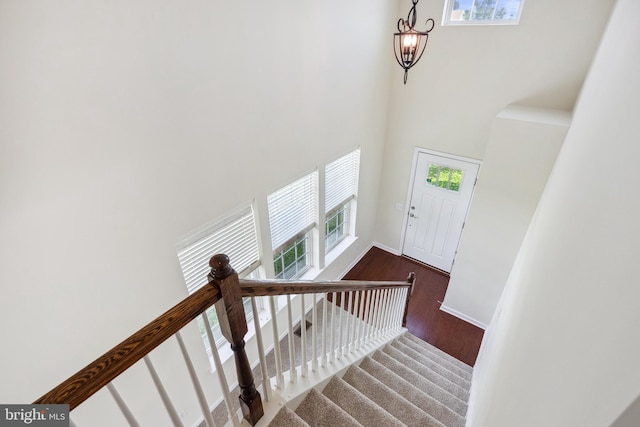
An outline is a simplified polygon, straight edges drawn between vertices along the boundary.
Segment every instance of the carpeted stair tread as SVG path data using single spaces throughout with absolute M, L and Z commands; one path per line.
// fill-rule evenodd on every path
M 448 379 L 421 364 L 391 345 L 387 345 L 382 350 L 382 352 L 395 359 L 404 367 L 413 371 L 413 375 L 415 376 L 419 375 L 430 381 L 449 393 L 464 401 L 468 401 L 469 395 L 468 391 L 459 386 Z
M 323 390 L 323 394 L 339 406 L 360 423 L 365 426 L 403 427 L 403 423 L 398 420 L 379 406 L 370 400 L 358 390 L 337 376 L 334 376 Z M 340 425 L 338 422 L 333 425 Z
M 407 400 L 443 424 L 448 427 L 464 427 L 466 421 L 462 414 L 466 413 L 466 407 L 462 402 L 455 398 L 451 399 L 449 403 L 457 407 L 457 412 L 450 408 L 430 395 L 424 392 L 383 365 L 369 357 L 366 357 L 361 363 L 359 368 L 367 372 L 377 380 L 386 385 Z
M 403 364 L 383 351 L 378 350 L 373 354 L 371 358 L 427 394 L 431 396 L 457 413 L 463 416 L 466 414 L 467 407 L 466 400 L 463 400 L 445 390 L 437 384 L 419 375 L 414 371 L 408 368 Z
M 471 374 L 473 373 L 473 368 L 465 363 L 427 342 L 407 332 L 402 336 L 405 338 L 419 345 L 428 351 L 439 356 L 440 357 L 455 365 Z
M 357 366 L 353 365 L 347 370 L 342 379 L 360 391 L 372 401 L 407 426 L 436 427 L 445 427 L 444 425 L 415 405 L 407 400 L 392 389 L 378 380 L 370 374 Z
M 284 405 L 278 412 L 269 425 L 269 426 L 274 427 L 310 427 L 308 423 L 301 418 L 293 411 Z
M 412 340 L 402 336 L 397 341 L 413 349 L 418 352 L 424 356 L 429 358 L 465 380 L 469 382 L 472 380 L 472 373 L 464 369 L 444 358 L 435 353 L 428 351 L 426 351 L 424 347 L 416 343 Z
M 417 362 L 447 379 L 467 391 L 469 391 L 471 385 L 469 381 L 466 380 L 437 362 L 421 353 L 397 340 L 394 340 L 390 345 L 394 347 L 404 354 L 410 357 Z
M 332 427 L 336 426 L 355 427 L 364 427 L 339 406 L 317 390 L 311 389 L 305 398 L 298 407 L 295 412 L 301 418 L 311 427 Z M 287 427 L 283 425 L 277 427 Z

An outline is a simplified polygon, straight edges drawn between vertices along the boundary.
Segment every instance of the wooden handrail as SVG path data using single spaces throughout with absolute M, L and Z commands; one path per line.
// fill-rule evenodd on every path
M 406 281 L 359 281 L 355 280 L 333 281 L 293 281 L 265 280 L 257 280 L 239 279 L 241 293 L 243 297 L 269 296 L 318 293 L 339 292 L 360 291 L 397 288 L 411 288 L 413 283 L 413 277 L 411 274 Z
M 209 285 L 201 288 L 172 308 L 123 341 L 34 402 L 34 404 L 69 404 L 72 410 L 83 402 L 181 329 L 220 299 L 220 290 L 215 286 Z
M 211 258 L 210 264 L 212 270 L 207 284 L 98 358 L 65 381 L 35 401 L 34 404 L 68 404 L 72 410 L 82 403 L 184 327 L 215 303 L 223 334 L 231 344 L 236 360 L 236 369 L 241 390 L 240 402 L 246 419 L 253 425 L 262 417 L 262 407 L 260 395 L 255 388 L 250 367 L 244 349 L 244 337 L 247 329 L 241 297 L 270 296 L 300 294 L 342 292 L 400 288 L 409 288 L 406 303 L 407 307 L 415 278 L 412 272 L 406 281 L 318 281 L 243 280 L 238 278 L 237 274 L 229 265 L 229 258 L 220 254 Z

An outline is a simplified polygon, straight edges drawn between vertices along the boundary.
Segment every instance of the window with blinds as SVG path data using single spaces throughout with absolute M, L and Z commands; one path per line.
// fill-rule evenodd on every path
M 360 161 L 360 148 L 326 165 L 325 171 L 325 203 L 326 207 L 325 236 L 325 243 L 326 253 L 332 249 L 349 234 L 350 216 L 350 211 L 358 190 L 359 165 Z
M 207 284 L 207 276 L 210 271 L 209 260 L 214 254 L 223 253 L 229 257 L 232 266 L 238 273 L 242 277 L 249 275 L 260 265 L 258 243 L 253 208 L 249 206 L 215 223 L 205 225 L 191 233 L 177 244 L 178 259 L 182 270 L 189 295 Z M 212 306 L 206 312 L 217 346 L 221 345 L 224 341 L 215 310 Z M 206 349 L 210 351 L 205 325 L 200 317 L 197 320 Z M 253 318 L 252 307 L 249 298 L 243 298 L 247 322 Z
M 317 184 L 317 173 L 314 172 L 276 191 L 268 196 L 269 223 L 271 231 L 272 247 L 274 251 L 274 263 L 275 277 L 289 279 L 299 277 L 311 267 L 311 231 L 317 222 L 317 199 L 318 195 Z
M 268 205 L 272 244 L 274 251 L 281 249 L 284 244 L 314 227 L 317 221 L 317 173 L 314 172 L 276 191 L 268 196 Z
M 360 149 L 357 149 L 352 152 L 326 165 L 325 172 L 326 177 L 325 186 L 325 207 L 326 213 L 329 213 L 357 195 L 360 157 Z
M 185 280 L 189 295 L 207 283 L 207 276 L 210 271 L 209 260 L 214 254 L 224 253 L 229 257 L 232 267 L 242 276 L 247 274 L 259 265 L 259 251 L 253 210 L 250 206 L 217 222 L 203 227 L 190 234 L 177 245 L 178 258 Z

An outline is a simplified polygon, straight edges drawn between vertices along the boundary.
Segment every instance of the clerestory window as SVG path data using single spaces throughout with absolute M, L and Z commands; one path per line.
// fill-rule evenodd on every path
M 443 19 L 443 25 L 501 25 L 518 24 L 521 16 L 524 0 L 446 0 Z

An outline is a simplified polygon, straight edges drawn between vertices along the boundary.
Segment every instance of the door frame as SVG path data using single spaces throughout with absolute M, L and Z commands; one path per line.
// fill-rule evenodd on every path
M 404 206 L 404 216 L 401 234 L 399 251 L 400 255 L 404 255 L 404 247 L 409 216 L 409 208 L 411 201 L 417 168 L 418 158 L 419 154 L 433 155 L 437 156 L 467 162 L 479 165 L 478 174 L 479 177 L 482 161 L 480 160 L 471 158 L 437 151 L 415 146 L 414 150 L 411 169 L 406 198 Z M 475 193 L 476 185 L 474 185 L 467 210 L 465 213 L 465 223 L 468 218 L 469 211 L 471 207 Z M 462 235 L 461 235 L 456 247 L 456 255 L 454 255 L 453 265 L 455 265 L 455 260 Z

